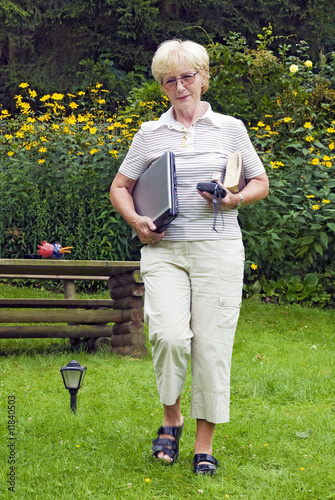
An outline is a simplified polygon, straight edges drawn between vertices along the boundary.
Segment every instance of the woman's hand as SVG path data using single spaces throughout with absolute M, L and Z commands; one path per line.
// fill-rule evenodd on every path
M 258 201 L 265 198 L 269 192 L 269 183 L 268 178 L 266 172 L 258 176 L 254 177 L 247 181 L 247 185 L 240 192 L 243 197 L 243 202 L 242 206 L 247 206 L 257 202 Z M 224 188 L 227 194 L 221 201 L 222 210 L 227 210 L 235 208 L 240 201 L 240 193 L 233 193 L 226 188 Z M 201 196 L 206 200 L 210 207 L 214 206 L 213 205 L 213 197 L 210 193 L 206 192 L 202 192 L 198 191 Z M 224 186 L 220 184 L 222 187 Z
M 148 217 L 144 216 L 138 216 L 134 224 L 134 229 L 140 240 L 143 244 L 147 244 L 152 245 L 159 242 L 162 238 L 165 232 L 161 233 L 154 232 L 156 231 L 156 227 L 152 220 Z
M 222 210 L 227 210 L 235 208 L 237 204 L 238 204 L 240 200 L 240 196 L 231 192 L 226 188 L 224 188 L 226 192 L 226 196 L 225 197 L 221 199 L 221 204 Z M 207 192 L 203 191 L 198 191 L 198 192 L 207 202 L 211 209 L 212 207 L 213 209 L 213 195 Z M 220 185 L 223 187 L 222 183 Z

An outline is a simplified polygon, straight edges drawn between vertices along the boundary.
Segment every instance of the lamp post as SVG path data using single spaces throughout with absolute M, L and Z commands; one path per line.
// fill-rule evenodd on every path
M 64 382 L 65 388 L 69 390 L 70 394 L 70 407 L 73 412 L 76 412 L 76 405 L 77 391 L 81 388 L 87 367 L 81 366 L 77 361 L 73 360 L 66 366 L 61 368 L 60 371 Z

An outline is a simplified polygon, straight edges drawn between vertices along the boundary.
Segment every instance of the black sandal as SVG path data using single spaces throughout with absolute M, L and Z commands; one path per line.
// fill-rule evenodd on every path
M 193 463 L 193 472 L 197 474 L 205 475 L 208 474 L 211 476 L 215 474 L 215 472 L 219 466 L 219 462 L 211 455 L 204 453 L 199 453 L 194 456 Z M 206 463 L 198 463 L 200 462 L 208 462 Z
M 163 461 L 169 464 L 173 464 L 177 460 L 179 453 L 179 442 L 182 432 L 184 423 L 182 426 L 176 427 L 160 427 L 157 432 L 158 432 L 158 438 L 152 440 L 153 446 L 151 450 L 153 454 L 157 459 L 161 460 L 157 455 L 161 452 L 170 457 L 172 461 L 168 462 L 162 458 Z M 160 438 L 159 435 L 166 434 L 171 436 L 176 439 Z

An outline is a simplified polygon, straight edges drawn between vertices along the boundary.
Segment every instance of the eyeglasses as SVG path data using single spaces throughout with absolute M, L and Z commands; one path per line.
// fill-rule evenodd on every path
M 171 78 L 161 82 L 162 87 L 166 89 L 167 90 L 172 90 L 176 88 L 178 80 L 180 80 L 181 84 L 185 86 L 186 86 L 190 85 L 194 83 L 195 77 L 198 73 L 198 71 L 196 72 L 183 75 L 179 78 Z

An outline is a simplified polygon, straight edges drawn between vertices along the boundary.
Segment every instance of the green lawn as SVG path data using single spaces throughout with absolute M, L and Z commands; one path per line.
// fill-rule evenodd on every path
M 231 422 L 217 427 L 214 442 L 214 453 L 222 465 L 214 478 L 194 476 L 191 471 L 195 423 L 189 417 L 191 382 L 189 374 L 182 397 L 182 406 L 185 422 L 179 461 L 173 467 L 157 464 L 149 454 L 151 443 L 162 420 L 162 411 L 156 390 L 150 352 L 147 359 L 118 358 L 107 352 L 86 353 L 82 352 L 71 353 L 66 340 L 34 339 L 0 340 L 0 498 L 36 499 L 181 499 L 235 499 L 256 500 L 335 499 L 334 458 L 335 438 L 334 339 L 334 312 L 296 306 L 287 307 L 244 301 L 234 347 L 231 387 Z M 73 358 L 88 367 L 83 387 L 78 394 L 78 413 L 73 415 L 69 410 L 70 398 L 64 387 L 59 370 Z M 15 493 L 7 490 L 10 469 L 8 439 L 8 398 L 15 393 Z M 4 284 L 0 288 L 0 297 L 13 296 L 16 289 Z M 27 290 L 27 294 L 51 294 L 35 290 Z

